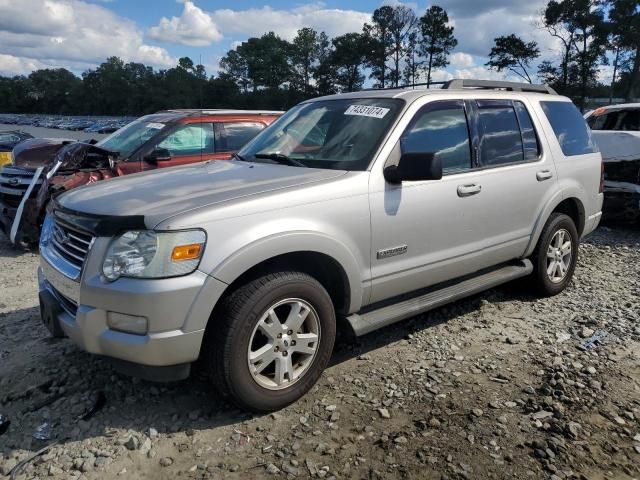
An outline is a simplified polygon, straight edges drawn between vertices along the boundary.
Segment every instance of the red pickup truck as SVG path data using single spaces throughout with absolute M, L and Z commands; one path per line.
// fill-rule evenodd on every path
M 60 139 L 31 139 L 18 144 L 13 151 L 13 162 L 0 170 L 0 228 L 14 244 L 30 247 L 37 245 L 47 203 L 51 197 L 70 189 L 116 176 L 210 160 L 225 160 L 280 116 L 283 112 L 275 111 L 206 110 L 169 110 L 141 117 L 98 142 L 78 142 Z

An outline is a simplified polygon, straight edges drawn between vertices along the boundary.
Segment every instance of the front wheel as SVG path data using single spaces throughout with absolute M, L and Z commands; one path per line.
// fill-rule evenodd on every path
M 248 282 L 227 296 L 210 321 L 205 339 L 205 362 L 215 384 L 218 389 L 241 407 L 256 411 L 270 411 L 279 409 L 299 399 L 316 383 L 329 362 L 335 339 L 336 329 L 335 314 L 331 298 L 321 284 L 311 276 L 300 272 L 280 272 L 265 275 Z
M 554 213 L 549 218 L 542 232 L 534 253 L 533 261 L 534 267 L 533 278 L 540 293 L 546 296 L 555 295 L 563 291 L 571 280 L 577 263 L 579 242 L 579 236 L 575 224 L 571 218 L 565 214 Z

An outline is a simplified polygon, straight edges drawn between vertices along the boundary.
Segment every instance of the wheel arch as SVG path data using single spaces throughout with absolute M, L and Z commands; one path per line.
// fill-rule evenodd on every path
M 543 229 L 549 218 L 554 213 L 563 213 L 567 215 L 574 221 L 579 236 L 582 236 L 586 223 L 586 215 L 584 203 L 576 195 L 564 195 L 558 194 L 549 201 L 539 216 L 534 228 L 533 234 L 527 247 L 524 257 L 529 257 L 533 252 L 537 244 Z
M 219 264 L 209 275 L 229 285 L 226 291 L 251 277 L 265 272 L 277 270 L 295 270 L 305 272 L 317 279 L 327 290 L 331 296 L 337 312 L 346 314 L 359 309 L 363 302 L 364 291 L 362 279 L 365 274 L 366 267 L 358 261 L 347 246 L 334 238 L 315 232 L 290 232 L 285 235 L 273 235 L 259 240 L 239 249 L 231 256 Z

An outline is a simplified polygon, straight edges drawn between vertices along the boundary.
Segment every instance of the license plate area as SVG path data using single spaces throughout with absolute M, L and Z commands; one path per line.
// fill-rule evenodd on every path
M 41 262 L 41 267 L 45 278 L 57 291 L 77 304 L 79 303 L 80 284 L 61 273 L 52 266 L 43 258 Z

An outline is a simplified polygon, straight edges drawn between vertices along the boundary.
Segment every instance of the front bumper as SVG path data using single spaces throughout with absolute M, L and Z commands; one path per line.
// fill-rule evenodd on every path
M 124 279 L 109 283 L 103 280 L 100 275 L 93 275 L 85 271 L 79 282 L 75 282 L 59 272 L 41 255 L 41 266 L 38 270 L 38 282 L 41 295 L 45 292 L 52 295 L 59 303 L 60 308 L 55 310 L 55 321 L 63 333 L 82 349 L 88 352 L 116 359 L 116 366 L 127 373 L 153 380 L 175 380 L 188 375 L 189 369 L 182 368 L 198 358 L 204 334 L 204 329 L 217 299 L 222 295 L 226 285 L 199 271 L 183 277 L 150 280 Z M 147 334 L 137 334 L 111 329 L 108 323 L 109 315 L 146 317 L 149 325 Z M 86 266 L 91 267 L 90 258 Z

